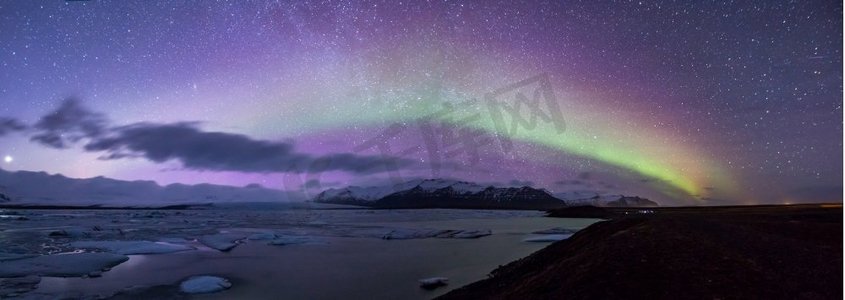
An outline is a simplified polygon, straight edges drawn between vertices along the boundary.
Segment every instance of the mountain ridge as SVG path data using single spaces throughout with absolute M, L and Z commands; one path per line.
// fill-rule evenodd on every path
M 187 185 L 179 183 L 160 185 L 153 181 L 145 180 L 126 181 L 101 176 L 81 179 L 67 177 L 63 175 L 29 171 L 8 171 L 0 168 L 0 203 L 17 205 L 95 205 L 118 206 L 189 204 L 243 202 L 247 201 L 260 202 L 289 202 L 289 193 L 279 190 L 253 186 L 243 187 L 208 184 Z M 305 199 L 294 199 L 298 201 Z
M 328 189 L 315 196 L 312 201 L 319 203 L 354 205 L 376 208 L 463 208 L 486 209 L 537 209 L 544 210 L 583 205 L 626 207 L 631 203 L 643 206 L 657 206 L 658 204 L 645 198 L 629 197 L 622 195 L 601 196 L 597 195 L 588 199 L 562 200 L 546 190 L 528 186 L 514 187 L 498 187 L 491 185 L 482 185 L 470 182 L 444 179 L 419 179 L 388 186 L 374 186 L 366 187 L 352 186 L 336 189 Z

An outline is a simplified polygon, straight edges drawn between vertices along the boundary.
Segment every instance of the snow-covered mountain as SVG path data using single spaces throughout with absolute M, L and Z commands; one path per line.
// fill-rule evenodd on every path
M 566 202 L 567 206 L 585 206 L 608 207 L 652 207 L 659 206 L 659 204 L 646 198 L 632 197 L 619 194 L 600 194 L 593 192 L 583 191 L 585 192 L 566 192 L 553 194 L 554 196 Z
M 5 204 L 26 205 L 92 205 L 115 206 L 147 206 L 181 204 L 242 202 L 278 202 L 297 201 L 305 199 L 288 199 L 289 195 L 283 191 L 265 188 L 255 185 L 241 187 L 206 184 L 191 185 L 175 184 L 161 186 L 152 181 L 126 181 L 100 177 L 84 179 L 69 178 L 62 175 L 42 172 L 19 171 L 13 172 L 0 169 L 0 192 L 6 196 Z
M 623 196 L 616 200 L 607 202 L 605 206 L 612 207 L 655 207 L 659 206 L 657 203 L 648 199 L 636 197 Z
M 448 187 L 452 187 L 456 192 L 465 193 L 471 193 L 478 192 L 486 188 L 480 185 L 468 182 L 443 179 L 417 179 L 394 185 L 364 187 L 352 186 L 336 189 L 332 188 L 324 191 L 317 195 L 313 200 L 315 202 L 358 205 L 368 205 L 388 195 L 398 192 L 405 191 L 418 187 L 423 190 L 429 192 Z
M 327 190 L 315 197 L 314 202 L 340 204 L 350 204 L 381 208 L 473 208 L 482 209 L 486 208 L 507 209 L 548 209 L 564 207 L 566 203 L 554 197 L 545 190 L 528 187 L 504 187 L 484 186 L 469 182 L 440 179 L 427 179 L 411 181 L 387 187 L 353 187 Z

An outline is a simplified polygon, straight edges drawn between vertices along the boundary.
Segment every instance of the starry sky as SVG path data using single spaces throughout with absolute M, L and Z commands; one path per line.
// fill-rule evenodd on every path
M 386 184 L 420 178 L 447 178 L 503 185 L 533 185 L 562 195 L 619 194 L 644 196 L 665 204 L 706 205 L 842 201 L 842 1 L 314 1 L 95 1 L 0 1 L 0 153 L 4 170 L 46 171 L 76 178 L 102 177 L 170 183 L 243 185 L 254 184 L 312 195 L 328 187 Z

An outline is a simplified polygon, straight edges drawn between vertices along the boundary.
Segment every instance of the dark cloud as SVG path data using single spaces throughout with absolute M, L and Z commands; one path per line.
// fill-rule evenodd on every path
M 117 127 L 111 126 L 105 115 L 90 110 L 75 99 L 67 99 L 54 111 L 44 116 L 34 125 L 31 140 L 53 148 L 66 148 L 85 139 L 84 150 L 90 152 L 105 152 L 101 159 L 144 158 L 154 162 L 178 161 L 187 169 L 198 170 L 252 172 L 264 173 L 271 172 L 314 173 L 330 171 L 343 171 L 366 174 L 386 171 L 386 166 L 405 167 L 411 165 L 413 161 L 387 156 L 366 156 L 347 153 L 340 153 L 318 156 L 295 152 L 292 143 L 258 140 L 239 134 L 204 131 L 197 127 L 197 123 L 187 122 L 166 124 L 140 123 Z M 13 119 L 0 119 L 0 136 L 10 131 L 22 130 L 27 127 Z
M 95 138 L 100 136 L 105 133 L 108 123 L 107 119 L 102 114 L 90 111 L 77 100 L 72 98 L 64 101 L 56 111 L 42 117 L 34 126 L 36 132 L 30 139 L 53 148 L 66 148 L 84 138 Z
M 287 143 L 256 140 L 244 135 L 219 132 L 207 132 L 199 129 L 192 123 L 158 124 L 140 123 L 127 126 L 113 128 L 108 136 L 95 138 L 85 146 L 85 151 L 109 153 L 103 158 L 116 159 L 127 157 L 142 157 L 158 163 L 174 160 L 181 162 L 185 168 L 197 170 L 255 172 L 288 172 L 301 173 L 305 172 L 346 171 L 356 173 L 373 173 L 383 171 L 386 164 L 391 161 L 399 166 L 408 165 L 409 161 L 380 156 L 362 156 L 346 153 L 333 154 L 319 157 L 295 152 L 292 144 Z
M 291 143 L 256 140 L 244 135 L 219 132 L 207 132 L 199 129 L 192 123 L 157 124 L 140 123 L 127 126 L 113 128 L 108 135 L 94 138 L 85 146 L 85 150 L 91 152 L 107 152 L 105 159 L 116 159 L 128 157 L 141 157 L 160 163 L 173 160 L 181 162 L 185 168 L 197 170 L 255 172 L 305 172 L 346 171 L 356 173 L 372 173 L 384 171 L 384 167 L 389 161 L 403 167 L 411 161 L 382 156 L 363 156 L 346 153 L 317 156 L 295 152 Z
M 12 132 L 25 130 L 27 127 L 26 125 L 15 119 L 11 118 L 0 118 L 0 137 L 4 136 Z

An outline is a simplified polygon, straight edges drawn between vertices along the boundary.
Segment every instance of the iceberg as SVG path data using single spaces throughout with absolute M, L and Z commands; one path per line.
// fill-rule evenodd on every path
M 428 238 L 452 238 L 471 239 L 491 235 L 493 231 L 489 230 L 447 230 L 425 229 L 394 229 L 382 236 L 382 239 L 389 240 L 417 239 Z
M 158 254 L 178 252 L 181 251 L 193 250 L 196 248 L 189 246 L 162 242 L 140 241 L 79 241 L 70 243 L 70 246 L 75 248 L 90 249 L 97 249 L 109 252 L 126 255 L 141 254 Z
M 63 277 L 76 277 L 85 275 L 121 264 L 129 259 L 126 255 L 109 253 L 72 253 L 68 254 L 61 254 L 45 255 L 8 261 L 3 262 L 0 271 L 0 277 L 19 277 L 33 275 Z
M 251 235 L 246 238 L 249 240 L 272 240 L 276 238 L 276 234 L 268 232 L 263 232 L 265 233 L 256 233 Z
M 465 231 L 461 231 L 451 236 L 452 238 L 471 239 L 478 238 L 490 235 L 492 234 L 492 230 L 467 230 Z
M 11 298 L 30 291 L 35 289 L 40 282 L 42 277 L 31 275 L 29 276 L 13 278 L 6 278 L 0 279 L 0 298 Z
M 203 244 L 211 248 L 224 252 L 229 251 L 237 246 L 239 241 L 243 240 L 246 236 L 242 234 L 224 233 L 219 234 L 203 236 L 198 240 Z
M 523 241 L 526 242 L 554 242 L 563 240 L 567 239 L 573 235 L 571 234 L 550 234 L 546 235 L 543 235 L 524 239 Z
M 444 286 L 448 284 L 449 279 L 445 277 L 431 277 L 433 278 L 428 278 L 419 280 L 420 287 L 424 289 L 430 290 L 435 289 L 439 287 Z
M 277 237 L 269 242 L 268 241 L 268 245 L 273 245 L 280 246 L 298 244 L 326 244 L 326 242 L 311 237 L 303 236 L 289 236 L 283 235 Z
M 543 235 L 548 234 L 573 234 L 579 230 L 565 228 L 561 227 L 555 227 L 550 229 L 535 231 L 531 233 L 535 234 L 539 234 Z
M 229 288 L 233 285 L 226 279 L 221 277 L 204 275 L 202 276 L 198 276 L 192 277 L 184 281 L 180 285 L 180 291 L 184 293 L 190 294 L 211 293 L 221 291 Z
M 38 256 L 35 254 L 30 254 L 14 253 L 10 253 L 0 252 L 0 262 L 2 262 L 11 260 L 15 260 L 24 258 L 28 258 Z

